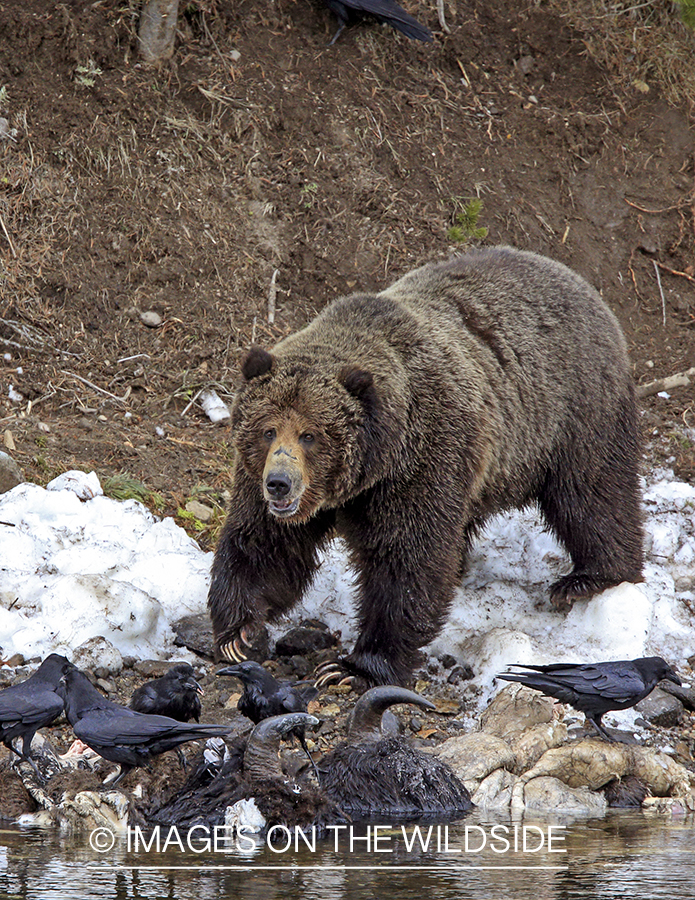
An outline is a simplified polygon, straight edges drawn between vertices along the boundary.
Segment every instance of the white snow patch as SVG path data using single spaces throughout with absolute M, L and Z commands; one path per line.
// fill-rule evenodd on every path
M 134 500 L 118 501 L 104 497 L 97 482 L 93 498 L 82 502 L 73 490 L 47 490 L 26 482 L 0 497 L 0 523 L 0 539 L 0 557 L 3 561 L 0 588 L 0 645 L 7 656 L 19 651 L 26 657 L 43 657 L 54 651 L 68 654 L 91 636 L 106 637 L 122 654 L 144 658 L 170 655 L 173 649 L 173 634 L 170 623 L 183 615 L 205 611 L 212 553 L 206 554 L 171 518 L 159 522 L 144 505 Z
M 493 679 L 511 663 L 588 662 L 659 654 L 678 667 L 695 654 L 695 633 L 692 622 L 695 605 L 695 487 L 675 481 L 671 472 L 658 472 L 644 491 L 647 562 L 644 584 L 621 584 L 590 600 L 577 602 L 569 613 L 554 612 L 548 600 L 548 585 L 571 568 L 569 560 L 532 510 L 503 514 L 492 519 L 472 550 L 469 567 L 442 633 L 426 650 L 435 656 L 450 654 L 472 666 L 477 676 L 469 687 L 482 690 L 477 702 L 484 702 L 494 690 Z M 21 484 L 0 498 L 0 523 L 0 544 L 3 563 L 0 584 L 0 646 L 6 656 L 19 651 L 26 657 L 44 657 L 52 651 L 67 653 L 92 636 L 103 635 L 123 654 L 141 657 L 170 656 L 173 650 L 171 623 L 184 615 L 205 611 L 212 553 L 205 554 L 172 519 L 158 520 L 138 501 L 116 501 L 98 494 L 83 502 L 70 490 L 47 491 L 33 484 Z M 329 549 L 314 584 L 302 604 L 293 611 L 289 622 L 317 616 L 340 633 L 348 648 L 355 638 L 354 579 L 343 544 L 337 540 Z M 630 711 L 615 716 L 617 721 L 630 722 Z M 288 628 L 287 622 L 272 631 L 275 636 Z

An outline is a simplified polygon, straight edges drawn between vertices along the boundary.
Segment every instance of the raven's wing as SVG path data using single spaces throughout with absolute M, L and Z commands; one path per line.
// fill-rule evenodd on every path
M 640 695 L 648 693 L 648 688 L 641 674 L 630 661 L 617 661 L 612 663 L 590 664 L 556 664 L 544 666 L 524 666 L 533 672 L 520 674 L 534 680 L 537 678 L 558 690 L 566 689 L 578 696 L 599 696 L 605 699 L 622 703 L 637 702 L 636 698 L 641 699 Z M 521 682 L 533 686 L 531 679 Z M 557 697 L 565 702 L 573 702 L 564 699 L 553 693 Z
M 306 712 L 308 701 L 318 694 L 318 690 L 312 686 L 308 686 L 303 689 L 288 683 L 280 686 L 277 696 L 281 703 L 282 709 L 282 713 Z
M 160 700 L 157 690 L 153 687 L 151 682 L 143 685 L 134 692 L 129 703 L 129 707 L 133 710 L 143 713 L 149 713 L 158 708 Z
M 518 683 L 537 690 L 564 703 L 575 705 L 579 696 L 578 692 L 569 685 L 564 684 L 562 680 L 549 677 L 541 673 L 531 672 L 504 674 L 496 676 L 502 680 Z
M 433 40 L 431 30 L 420 23 L 404 9 L 393 0 L 342 0 L 342 5 L 357 12 L 373 15 L 382 21 L 386 22 L 403 33 L 410 38 L 428 42 Z M 333 5 L 326 0 L 327 5 L 337 13 Z
M 124 746 L 135 746 L 163 740 L 182 741 L 230 733 L 229 727 L 222 725 L 199 725 L 191 723 L 183 723 L 165 716 L 143 714 L 123 708 L 122 710 L 95 710 L 76 722 L 72 729 L 76 735 L 88 744 L 92 741 L 105 747 Z
M 60 715 L 64 707 L 62 699 L 53 691 L 44 687 L 37 688 L 20 684 L 15 692 L 8 688 L 0 694 L 0 723 L 5 726 L 12 724 L 21 723 L 25 725 L 36 725 L 48 724 Z

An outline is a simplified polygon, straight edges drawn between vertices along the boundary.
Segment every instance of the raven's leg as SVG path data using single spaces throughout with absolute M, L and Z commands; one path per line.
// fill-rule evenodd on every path
M 587 720 L 591 723 L 599 735 L 609 742 L 613 743 L 618 742 L 606 730 L 601 723 L 602 714 L 594 717 L 586 716 Z
M 30 732 L 26 732 L 23 736 L 22 741 L 22 752 L 14 747 L 11 738 L 3 741 L 5 746 L 22 760 L 30 764 L 34 771 L 37 777 L 41 781 L 46 781 L 39 771 L 35 761 L 30 754 L 31 743 L 36 732 L 36 728 Z
M 321 785 L 320 784 L 320 778 L 318 769 L 315 762 L 312 757 L 309 750 L 304 733 L 297 733 L 298 739 L 313 769 L 316 778 L 317 784 Z

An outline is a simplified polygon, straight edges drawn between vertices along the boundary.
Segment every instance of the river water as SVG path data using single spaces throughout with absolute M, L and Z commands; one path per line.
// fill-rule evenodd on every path
M 62 834 L 54 830 L 0 830 L 0 900 L 186 900 L 218 900 L 229 897 L 257 900 L 387 900 L 391 898 L 451 900 L 606 900 L 610 898 L 688 900 L 695 897 L 695 823 L 692 818 L 680 819 L 618 810 L 594 821 L 552 821 L 527 818 L 518 822 L 490 818 L 477 811 L 463 821 L 447 826 L 381 824 L 377 827 L 356 826 L 333 832 L 321 839 L 297 836 L 279 828 L 252 848 L 250 837 L 226 843 L 223 835 L 165 829 L 147 836 L 132 828 L 128 834 L 92 833 Z

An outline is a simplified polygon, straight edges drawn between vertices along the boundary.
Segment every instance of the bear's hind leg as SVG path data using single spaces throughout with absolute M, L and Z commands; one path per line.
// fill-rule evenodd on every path
M 591 596 L 624 581 L 633 582 L 642 581 L 643 551 L 643 533 L 636 453 L 624 446 L 602 457 L 600 447 L 584 471 L 574 462 L 549 472 L 538 495 L 538 502 L 548 524 L 572 557 L 574 570 L 551 585 L 551 601 L 558 610 L 570 608 L 574 600 Z

